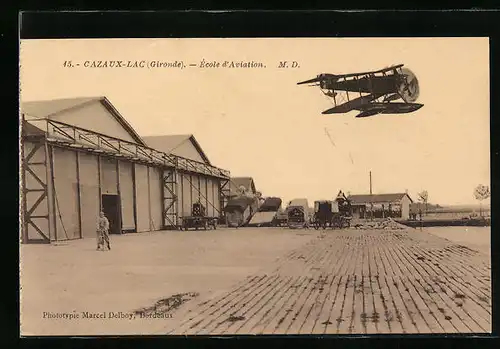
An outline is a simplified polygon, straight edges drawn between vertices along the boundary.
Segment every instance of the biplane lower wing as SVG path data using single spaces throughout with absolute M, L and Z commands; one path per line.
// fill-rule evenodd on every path
M 399 114 L 410 113 L 415 111 L 423 107 L 423 104 L 413 103 L 372 103 L 355 109 L 362 112 L 355 117 L 359 118 L 372 116 L 378 114 Z
M 353 110 L 361 110 L 364 105 L 373 105 L 369 103 L 385 94 L 383 93 L 377 93 L 359 97 L 357 98 L 329 109 L 322 112 L 322 114 L 327 114 L 346 113 Z
M 356 118 L 361 118 L 368 117 L 383 113 L 384 109 L 380 108 L 373 108 L 371 109 L 365 110 L 360 113 L 357 116 L 356 114 Z

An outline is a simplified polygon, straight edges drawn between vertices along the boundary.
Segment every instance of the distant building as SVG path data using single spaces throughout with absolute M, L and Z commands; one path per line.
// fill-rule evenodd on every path
M 338 209 L 341 214 L 351 214 L 352 209 L 351 208 L 350 203 L 347 196 L 344 194 L 342 190 L 340 190 L 335 199 L 336 203 L 337 203 Z
M 225 200 L 224 204 L 226 216 L 226 222 L 231 226 L 237 226 L 248 223 L 249 219 L 258 211 L 261 201 L 257 195 L 257 192 L 254 181 L 252 177 L 232 177 L 224 189 L 227 193 L 227 200 Z
M 336 197 L 335 198 L 335 199 L 337 202 L 348 201 L 348 197 L 346 196 L 342 190 L 340 190 Z
M 369 218 L 389 218 L 387 217 L 395 218 L 408 219 L 410 216 L 410 205 L 414 202 L 407 193 L 395 193 L 393 194 L 376 194 L 372 195 L 368 194 L 358 195 L 350 195 L 348 199 L 351 205 L 353 217 L 362 219 Z
M 233 177 L 230 179 L 229 198 L 233 198 L 240 195 L 239 188 L 244 186 L 246 194 L 256 194 L 257 191 L 255 185 L 254 181 L 252 177 Z

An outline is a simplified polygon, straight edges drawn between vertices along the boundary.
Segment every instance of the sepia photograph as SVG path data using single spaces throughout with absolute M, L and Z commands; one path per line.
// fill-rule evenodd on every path
M 488 37 L 364 38 L 308 38 L 39 39 L 20 40 L 19 174 L 20 336 L 183 335 L 258 335 L 487 334 L 492 333 L 490 167 L 490 51 Z

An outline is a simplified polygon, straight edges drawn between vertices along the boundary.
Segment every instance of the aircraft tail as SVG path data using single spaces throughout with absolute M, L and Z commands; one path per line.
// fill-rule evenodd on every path
M 338 75 L 322 73 L 324 74 L 320 74 L 314 78 L 308 80 L 302 81 L 297 83 L 297 85 L 307 84 L 318 83 L 325 80 L 326 79 L 337 79 L 337 76 Z

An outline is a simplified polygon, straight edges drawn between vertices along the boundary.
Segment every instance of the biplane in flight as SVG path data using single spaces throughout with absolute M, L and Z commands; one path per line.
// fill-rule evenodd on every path
M 322 112 L 324 114 L 346 113 L 354 110 L 361 111 L 356 117 L 367 117 L 379 114 L 395 114 L 410 113 L 422 108 L 423 104 L 415 103 L 419 95 L 419 85 L 416 76 L 408 68 L 403 68 L 404 64 L 400 64 L 375 71 L 340 75 L 323 73 L 312 79 L 297 83 L 298 85 L 307 84 L 318 86 L 325 95 L 333 99 L 334 107 Z

